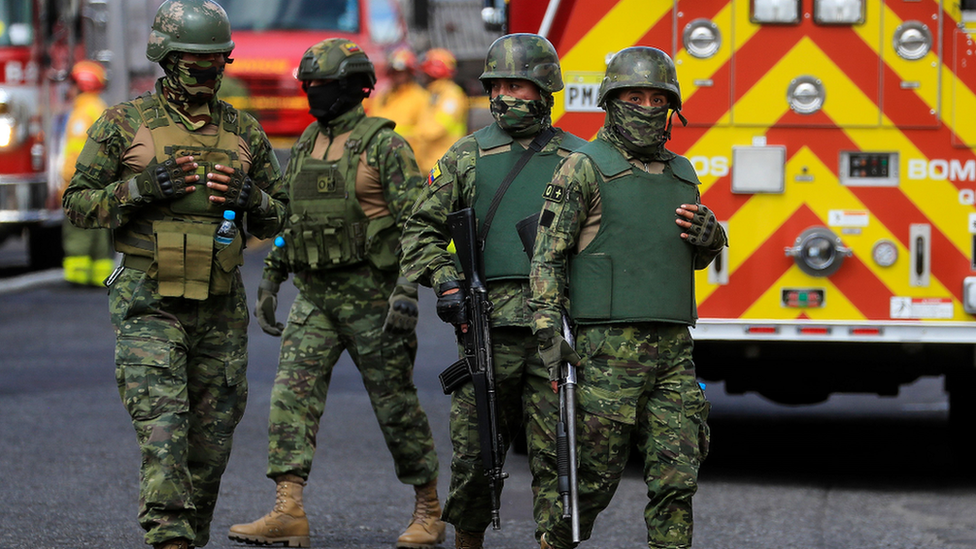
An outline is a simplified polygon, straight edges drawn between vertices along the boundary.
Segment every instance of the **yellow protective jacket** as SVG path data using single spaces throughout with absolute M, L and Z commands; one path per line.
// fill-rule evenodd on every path
M 432 81 L 426 88 L 430 95 L 430 101 L 422 123 L 415 129 L 419 148 L 414 150 L 422 173 L 428 172 L 437 160 L 459 139 L 467 134 L 468 99 L 463 89 L 450 79 L 440 79 Z
M 408 83 L 380 94 L 370 101 L 367 107 L 367 112 L 369 116 L 389 119 L 396 123 L 396 132 L 407 140 L 416 155 L 421 145 L 416 134 L 418 126 L 423 123 L 429 101 L 429 93 L 417 83 L 412 81 Z

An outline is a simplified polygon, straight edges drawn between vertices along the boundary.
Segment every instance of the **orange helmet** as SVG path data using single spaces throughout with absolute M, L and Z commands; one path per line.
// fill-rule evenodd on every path
M 455 57 L 450 51 L 440 48 L 435 48 L 426 52 L 421 68 L 428 76 L 434 79 L 451 78 L 456 74 L 457 68 L 457 63 Z
M 100 92 L 105 88 L 106 82 L 106 72 L 102 65 L 93 61 L 85 60 L 76 63 L 73 67 L 70 76 L 82 92 Z
M 404 47 L 399 47 L 390 52 L 387 62 L 387 66 L 388 70 L 405 71 L 414 72 L 417 68 L 417 57 L 415 53 L 408 48 Z

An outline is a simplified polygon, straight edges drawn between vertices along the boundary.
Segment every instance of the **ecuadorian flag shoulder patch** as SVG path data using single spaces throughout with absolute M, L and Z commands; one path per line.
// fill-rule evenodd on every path
M 440 166 L 439 167 L 439 160 L 430 171 L 428 181 L 428 185 L 432 185 L 437 178 L 440 177 L 441 173 Z

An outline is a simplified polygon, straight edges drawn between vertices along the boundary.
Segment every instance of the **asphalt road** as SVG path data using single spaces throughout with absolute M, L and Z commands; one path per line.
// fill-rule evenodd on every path
M 696 507 L 695 547 L 709 549 L 955 549 L 976 547 L 976 485 L 966 466 L 949 459 L 945 396 L 939 379 L 926 379 L 906 388 L 898 399 L 840 395 L 821 405 L 795 408 L 773 405 L 754 395 L 729 397 L 720 384 L 709 384 L 705 390 L 712 403 L 713 452 L 703 467 Z M 142 533 L 136 522 L 139 457 L 134 434 L 114 384 L 113 343 L 105 290 L 72 288 L 61 282 L 58 271 L 23 274 L 14 239 L 0 247 L 0 449 L 0 548 L 142 548 Z M 334 374 L 316 460 L 304 501 L 311 521 L 313 548 L 389 548 L 410 519 L 413 490 L 399 484 L 355 369 L 345 356 Z M 277 356 L 278 340 L 264 335 L 253 322 L 250 330 L 249 405 L 235 438 L 235 449 L 224 477 L 209 548 L 243 547 L 224 537 L 230 524 L 256 519 L 273 506 L 273 484 L 264 477 L 269 394 Z M 444 498 L 449 475 L 448 398 L 441 394 L 435 375 L 455 358 L 452 334 L 434 315 L 432 293 L 422 290 L 419 352 L 415 378 L 436 438 L 442 470 L 440 493 Z M 642 513 L 646 495 L 636 463 L 628 471 L 609 509 L 599 518 L 593 537 L 582 548 L 646 547 Z M 510 474 L 502 500 L 502 530 L 488 533 L 486 547 L 502 549 L 534 547 L 528 471 L 524 456 L 510 454 L 505 470 Z M 246 259 L 245 277 L 250 294 L 256 291 L 263 249 L 251 249 Z M 280 312 L 283 318 L 295 291 L 288 282 L 282 287 Z

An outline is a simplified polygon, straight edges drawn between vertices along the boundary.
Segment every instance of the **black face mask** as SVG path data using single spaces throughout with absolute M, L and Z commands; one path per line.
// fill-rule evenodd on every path
M 324 125 L 346 110 L 340 111 L 337 109 L 340 105 L 344 90 L 340 82 L 336 81 L 332 81 L 321 85 L 308 87 L 306 91 L 311 115 Z

